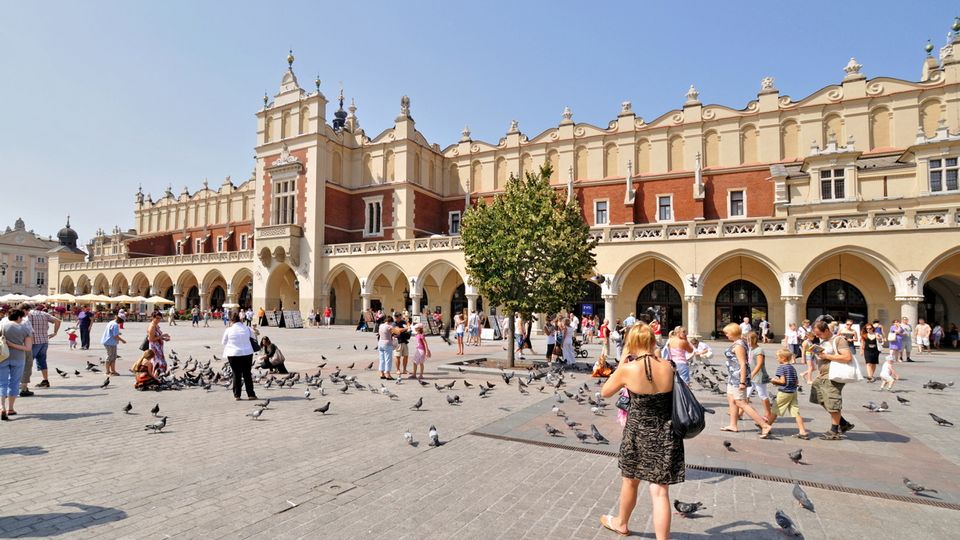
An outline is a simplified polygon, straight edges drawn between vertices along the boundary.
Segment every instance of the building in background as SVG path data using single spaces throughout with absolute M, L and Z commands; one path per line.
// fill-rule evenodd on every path
M 58 242 L 49 237 L 45 238 L 27 229 L 23 220 L 18 217 L 12 229 L 8 226 L 0 236 L 0 294 L 17 293 L 29 296 L 47 293 L 49 280 L 48 261 L 48 251 L 57 246 Z

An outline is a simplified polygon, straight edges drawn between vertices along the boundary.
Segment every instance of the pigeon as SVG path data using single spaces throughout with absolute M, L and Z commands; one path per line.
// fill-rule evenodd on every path
M 269 405 L 272 399 L 268 398 L 262 402 L 258 403 L 253 406 L 258 407 L 265 409 L 268 408 Z
M 898 395 L 895 396 L 900 405 L 901 404 L 906 404 L 910 402 L 911 401 Z
M 474 385 L 465 380 L 463 382 L 465 387 L 469 389 L 473 387 Z
M 77 377 L 81 377 L 81 375 L 80 371 L 75 369 L 75 371 L 74 375 Z
M 355 362 L 347 366 L 346 369 L 353 369 L 355 365 Z
M 679 515 L 683 517 L 688 517 L 694 514 L 704 506 L 702 502 L 687 503 L 674 499 L 673 505 Z
M 355 351 L 359 349 L 357 347 L 354 343 L 353 348 Z
M 124 413 L 128 414 L 132 409 L 133 407 L 131 402 L 128 402 L 122 409 Z
M 364 349 L 365 351 L 369 350 L 369 345 L 365 345 Z
M 457 380 L 452 380 L 451 382 L 443 386 L 448 389 L 453 389 L 455 385 L 456 381 Z
M 211 349 L 212 348 L 208 345 L 205 345 L 203 346 L 207 349 Z
M 420 379 L 417 379 L 417 382 L 423 387 L 428 386 L 429 384 L 429 383 Z
M 604 437 L 599 431 L 593 423 L 590 426 L 592 434 L 596 441 L 601 444 L 608 444 L 609 440 Z
M 486 381 L 486 386 L 487 384 L 488 389 L 492 389 L 497 385 L 492 383 L 491 383 L 488 381 Z
M 940 426 L 949 426 L 951 427 L 955 425 L 951 422 L 933 413 L 928 413 L 933 420 Z
M 406 441 L 409 445 L 413 446 L 415 442 L 412 433 L 408 430 L 406 430 L 403 434 L 403 436 Z
M 604 414 L 604 413 L 602 409 L 596 406 L 592 407 L 591 406 L 591 411 L 594 415 L 601 416 Z
M 459 367 L 457 368 L 460 374 L 464 374 L 465 372 L 465 370 L 461 367 L 457 366 Z
M 867 404 L 861 406 L 871 411 L 872 412 L 877 412 L 879 407 L 875 402 L 871 401 Z
M 729 451 L 736 451 L 732 446 L 732 442 L 728 440 L 724 440 L 723 442 L 723 446 Z
M 346 383 L 345 382 L 343 387 L 339 389 L 342 393 L 346 393 L 349 389 L 349 384 Z
M 430 440 L 429 446 L 434 447 L 440 447 L 443 443 L 439 439 L 438 432 L 434 425 L 430 425 L 428 432 L 428 436 Z
M 487 393 L 490 391 L 485 387 L 481 386 L 480 389 L 479 397 L 483 398 L 487 397 Z
M 565 413 L 556 405 L 555 405 L 551 408 L 552 412 L 558 416 L 565 416 Z
M 919 495 L 924 492 L 938 493 L 937 490 L 929 489 L 921 485 L 915 483 L 904 476 L 902 480 L 905 486 L 915 495 Z
M 374 366 L 374 362 L 370 362 L 366 368 L 366 370 L 372 370 L 373 366 Z
M 588 438 L 589 438 L 589 434 L 586 433 L 579 430 L 575 428 L 574 433 L 577 438 L 580 442 L 585 444 Z
M 564 418 L 564 422 L 568 427 L 573 428 L 581 425 L 580 423 L 573 420 L 569 418 Z
M 881 401 L 881 402 L 875 412 L 885 412 L 889 411 L 889 406 L 886 401 Z
M 529 395 L 529 392 L 524 388 L 526 387 L 520 386 L 518 384 L 518 389 L 521 394 L 524 395 Z
M 781 510 L 778 509 L 775 514 L 775 520 L 778 526 L 780 526 L 784 534 L 788 536 L 795 536 L 793 537 L 801 536 L 800 532 L 796 529 L 794 524 L 790 518 Z
M 308 400 L 312 399 L 311 398 L 311 393 L 308 387 L 304 392 L 304 398 Z
M 447 395 L 446 398 L 447 403 L 450 405 L 454 405 L 456 402 L 453 396 L 451 395 Z
M 161 432 L 165 426 L 167 422 L 167 417 L 165 416 L 151 424 L 145 426 L 145 430 L 151 430 L 155 433 Z
M 411 409 L 419 411 L 423 404 L 423 400 L 422 395 L 411 408 Z
M 438 392 L 442 392 L 444 387 L 436 383 L 433 384 Z
M 262 414 L 265 409 L 263 408 L 258 408 L 256 409 L 250 413 L 249 413 L 245 415 L 251 417 L 255 420 L 258 420 Z
M 68 378 L 69 377 L 68 373 L 67 373 L 63 371 L 58 368 L 55 368 L 56 372 L 62 377 L 64 378 Z
M 86 369 L 89 370 L 96 366 L 96 365 L 89 361 L 86 361 Z
M 160 410 L 159 404 L 157 403 L 150 411 L 153 416 L 157 417 Z
M 102 389 L 106 388 L 110 383 L 110 377 L 108 376 L 100 387 Z
M 792 492 L 793 497 L 796 499 L 799 505 L 808 510 L 814 512 L 814 505 L 808 496 L 799 483 L 795 482 Z
M 923 385 L 923 388 L 932 389 L 942 391 L 949 386 L 952 386 L 953 383 L 947 384 L 931 380 Z
M 553 437 L 562 436 L 563 434 L 559 429 L 555 428 L 548 424 L 545 424 L 545 428 L 547 433 L 551 436 Z
M 328 401 L 326 404 L 318 408 L 314 409 L 314 412 L 319 412 L 324 415 L 329 411 L 331 402 Z
M 800 464 L 802 459 L 802 449 L 798 449 L 788 453 L 788 457 L 796 464 Z

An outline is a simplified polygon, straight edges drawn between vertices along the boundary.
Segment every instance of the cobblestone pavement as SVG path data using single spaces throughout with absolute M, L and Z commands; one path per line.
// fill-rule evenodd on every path
M 614 538 L 598 526 L 599 515 L 616 510 L 619 482 L 615 453 L 619 430 L 611 413 L 599 418 L 569 401 L 561 406 L 577 421 L 596 424 L 612 441 L 608 446 L 579 444 L 573 437 L 549 438 L 543 430 L 544 420 L 565 428 L 551 410 L 555 397 L 533 386 L 528 396 L 494 376 L 458 374 L 455 389 L 443 392 L 408 381 L 390 387 L 400 399 L 352 390 L 306 401 L 302 388 L 256 390 L 273 401 L 258 421 L 244 415 L 254 410 L 250 401 L 236 402 L 223 387 L 156 393 L 135 392 L 129 372 L 144 325 L 130 324 L 125 334 L 131 343 L 121 347 L 120 376 L 102 390 L 103 375 L 83 370 L 86 360 L 98 361 L 101 351 L 69 351 L 60 336 L 51 344 L 50 363 L 71 374 L 63 379 L 51 370 L 51 386 L 17 402 L 18 417 L 0 426 L 0 537 L 132 538 Z M 673 519 L 674 538 L 781 538 L 772 518 L 777 508 L 787 511 L 807 538 L 954 538 L 959 511 L 931 504 L 960 502 L 958 430 L 935 425 L 926 414 L 931 411 L 953 421 L 960 419 L 960 387 L 938 392 L 920 388 L 927 379 L 953 380 L 960 354 L 937 353 L 914 364 L 900 364 L 906 407 L 866 383 L 849 386 L 844 393 L 849 417 L 858 425 L 846 441 L 792 440 L 793 425 L 781 420 L 774 441 L 759 441 L 749 422 L 741 422 L 742 434 L 720 434 L 726 419 L 723 403 L 700 391 L 699 396 L 718 413 L 708 418 L 707 431 L 687 444 L 688 481 L 671 489 L 671 497 L 707 504 L 698 519 Z M 313 371 L 326 355 L 327 368 L 352 364 L 361 382 L 380 385 L 377 375 L 364 369 L 376 357 L 374 336 L 338 329 L 266 330 L 284 351 L 292 367 Z M 173 328 L 170 349 L 205 360 L 220 352 L 221 326 L 196 329 L 183 324 Z M 878 492 L 878 496 L 807 487 L 817 512 L 798 509 L 790 494 L 789 478 Z M 453 357 L 452 348 L 433 338 L 428 380 L 446 383 L 455 375 L 434 369 Z M 640 537 L 652 538 L 648 496 L 644 488 L 630 528 Z M 918 505 L 899 481 L 904 475 L 940 491 Z M 170 424 L 160 435 L 143 431 L 157 402 Z M 803 398 L 801 407 L 812 431 L 822 431 L 827 417 Z M 487 380 L 498 384 L 488 399 L 463 386 L 463 378 L 474 384 Z M 875 414 L 859 407 L 869 399 L 889 401 L 891 412 Z M 500 343 L 467 349 L 473 356 L 500 354 Z M 784 454 L 801 446 L 807 466 L 792 465 Z M 435 424 L 444 446 L 427 447 L 427 427 Z M 420 444 L 411 448 L 401 437 L 407 428 Z M 463 397 L 460 407 L 446 404 L 445 393 Z M 332 406 L 327 416 L 312 411 L 328 400 Z M 419 413 L 409 407 L 422 395 L 425 404 Z M 570 450 L 564 446 L 603 450 L 606 454 Z M 727 452 L 720 443 L 730 439 L 737 452 Z M 134 406 L 130 415 L 120 410 L 129 400 Z M 573 384 L 590 380 L 578 374 Z

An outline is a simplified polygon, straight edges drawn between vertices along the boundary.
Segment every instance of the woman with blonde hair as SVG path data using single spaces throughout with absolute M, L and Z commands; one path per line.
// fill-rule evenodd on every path
M 669 358 L 674 362 L 676 369 L 683 381 L 689 385 L 690 381 L 689 368 L 687 361 L 687 355 L 694 352 L 692 345 L 688 342 L 686 330 L 683 326 L 677 326 L 670 334 L 667 344 L 667 350 L 669 354 Z
M 760 438 L 766 439 L 772 429 L 771 425 L 763 418 L 757 412 L 747 401 L 747 390 L 750 386 L 750 372 L 748 362 L 748 346 L 742 336 L 740 325 L 734 323 L 730 323 L 723 328 L 723 332 L 733 344 L 724 352 L 726 359 L 726 366 L 728 371 L 727 392 L 730 420 L 730 424 L 721 428 L 721 431 L 739 432 L 737 422 L 741 411 L 746 413 L 761 429 Z
M 649 325 L 638 323 L 629 328 L 624 345 L 624 356 L 617 368 L 602 387 L 601 394 L 605 397 L 611 397 L 626 388 L 629 398 L 628 413 L 621 444 L 619 461 L 622 477 L 618 516 L 604 515 L 599 520 L 604 527 L 621 535 L 629 535 L 628 523 L 637 501 L 637 492 L 641 481 L 649 482 L 655 533 L 658 540 L 668 539 L 671 523 L 669 485 L 682 482 L 685 478 L 684 447 L 683 439 L 672 431 L 672 418 L 674 370 L 668 361 L 658 358 L 656 337 Z

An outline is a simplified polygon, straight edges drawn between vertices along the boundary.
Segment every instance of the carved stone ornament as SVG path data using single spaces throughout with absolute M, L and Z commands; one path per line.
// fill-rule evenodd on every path
M 287 145 L 283 144 L 281 151 L 280 157 L 272 163 L 274 167 L 291 164 L 298 163 L 300 162 L 298 158 L 290 153 Z
M 572 111 L 570 107 L 566 106 L 563 111 L 562 115 L 562 119 L 566 121 L 572 120 Z
M 796 286 L 797 280 L 797 276 L 792 274 L 788 277 L 789 284 L 791 288 L 795 288 Z
M 401 116 L 408 117 L 410 113 L 410 98 L 405 95 L 401 97 L 401 107 L 400 112 Z
M 766 76 L 761 81 L 761 91 L 772 90 L 774 89 L 774 77 Z
M 686 94 L 687 103 L 695 103 L 699 102 L 699 93 L 697 89 L 696 89 L 694 85 L 690 85 L 690 86 Z
M 518 121 L 516 120 L 512 120 L 508 131 L 509 134 L 517 133 L 519 132 Z
M 632 112 L 632 105 L 631 101 L 623 101 L 621 104 L 621 109 L 620 114 L 623 115 L 631 114 Z

